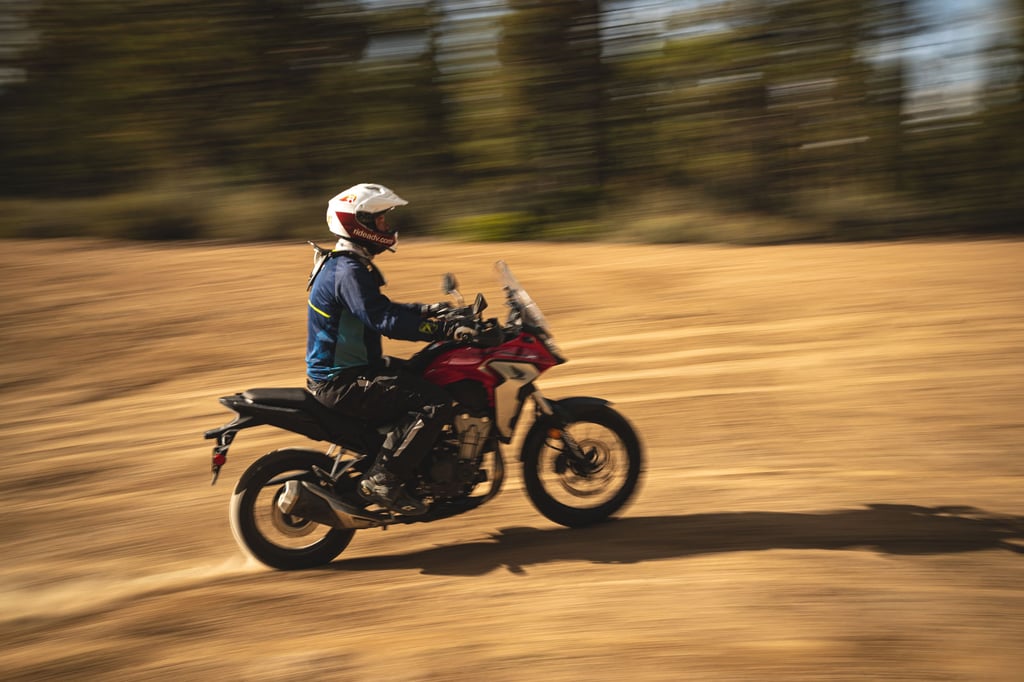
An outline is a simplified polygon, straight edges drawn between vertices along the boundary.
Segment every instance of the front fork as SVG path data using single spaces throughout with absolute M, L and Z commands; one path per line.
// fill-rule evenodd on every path
M 554 461 L 554 472 L 560 475 L 564 474 L 571 462 L 573 470 L 582 474 L 591 473 L 594 469 L 594 461 L 593 452 L 589 453 L 584 452 L 579 444 L 566 428 L 568 422 L 542 394 L 535 386 L 531 396 L 535 403 L 538 413 L 537 417 L 548 421 L 547 438 L 554 441 L 560 441 L 565 445 Z

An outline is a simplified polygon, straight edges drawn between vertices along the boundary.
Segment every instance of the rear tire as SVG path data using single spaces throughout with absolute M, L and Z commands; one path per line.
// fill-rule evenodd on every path
M 635 492 L 642 469 L 642 452 L 637 435 L 627 420 L 604 402 L 594 399 L 570 399 L 560 402 L 559 409 L 566 422 L 564 428 L 576 441 L 589 460 L 581 466 L 566 457 L 565 440 L 552 438 L 547 424 L 536 422 L 525 438 L 522 453 L 524 483 L 528 496 L 540 513 L 553 522 L 569 527 L 580 527 L 603 521 L 622 508 Z
M 295 570 L 312 568 L 328 564 L 346 548 L 355 534 L 355 530 L 333 528 L 297 517 L 284 514 L 277 508 L 276 502 L 284 487 L 282 483 L 267 485 L 274 478 L 287 473 L 306 474 L 305 480 L 315 481 L 316 477 L 312 470 L 314 465 L 330 471 L 333 460 L 321 452 L 307 449 L 285 449 L 271 452 L 255 462 L 244 472 L 236 486 L 231 500 L 229 516 L 233 534 L 240 547 L 247 553 L 266 565 L 280 570 Z

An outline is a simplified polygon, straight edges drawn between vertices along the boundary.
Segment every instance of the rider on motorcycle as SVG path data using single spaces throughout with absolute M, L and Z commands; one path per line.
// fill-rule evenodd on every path
M 361 183 L 343 191 L 329 201 L 326 217 L 330 231 L 339 237 L 334 250 L 315 262 L 308 303 L 307 388 L 321 403 L 341 413 L 378 426 L 391 425 L 374 465 L 360 481 L 360 493 L 369 501 L 409 516 L 426 513 L 427 506 L 408 492 L 404 486 L 453 414 L 452 397 L 443 389 L 401 368 L 401 361 L 382 355 L 381 336 L 418 342 L 447 338 L 446 325 L 433 317 L 442 305 L 392 302 L 380 290 L 386 281 L 373 262 L 374 256 L 395 246 L 398 234 L 387 222 L 387 212 L 409 203 L 381 184 Z

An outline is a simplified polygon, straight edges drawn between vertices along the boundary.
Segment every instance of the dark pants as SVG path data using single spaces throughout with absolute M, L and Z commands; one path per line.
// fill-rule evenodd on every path
M 375 427 L 386 426 L 390 427 L 377 461 L 398 478 L 406 482 L 429 451 L 446 423 L 450 422 L 454 414 L 451 397 L 444 389 L 398 367 L 386 367 L 376 370 L 367 367 L 347 371 L 334 379 L 323 382 L 308 380 L 307 387 L 322 404 L 348 416 L 362 420 Z

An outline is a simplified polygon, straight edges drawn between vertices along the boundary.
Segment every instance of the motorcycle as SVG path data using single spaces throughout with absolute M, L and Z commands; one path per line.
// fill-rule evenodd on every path
M 482 315 L 488 304 L 482 293 L 467 307 L 452 273 L 444 275 L 442 290 L 455 300 L 440 313 L 456 330 L 451 340 L 430 343 L 407 360 L 404 367 L 447 389 L 457 407 L 452 423 L 448 424 L 405 488 L 430 506 L 425 515 L 407 516 L 373 505 L 359 496 L 358 482 L 372 464 L 389 428 L 376 428 L 329 410 L 304 388 L 256 388 L 219 399 L 237 414 L 231 422 L 206 432 L 205 439 L 216 439 L 211 460 L 214 484 L 239 431 L 264 424 L 330 444 L 325 451 L 306 448 L 285 448 L 265 454 L 244 471 L 233 490 L 229 515 L 232 532 L 240 547 L 268 566 L 286 571 L 330 564 L 351 542 L 356 530 L 400 524 L 427 523 L 459 515 L 480 507 L 498 494 L 506 477 L 502 445 L 509 446 L 529 398 L 535 416 L 523 440 L 519 455 L 526 494 L 541 515 L 565 527 L 582 527 L 602 521 L 619 511 L 636 490 L 644 460 L 639 439 L 632 425 L 604 399 L 592 397 L 546 398 L 534 382 L 543 372 L 566 361 L 541 311 L 502 260 L 496 263 L 509 310 L 505 323 Z

